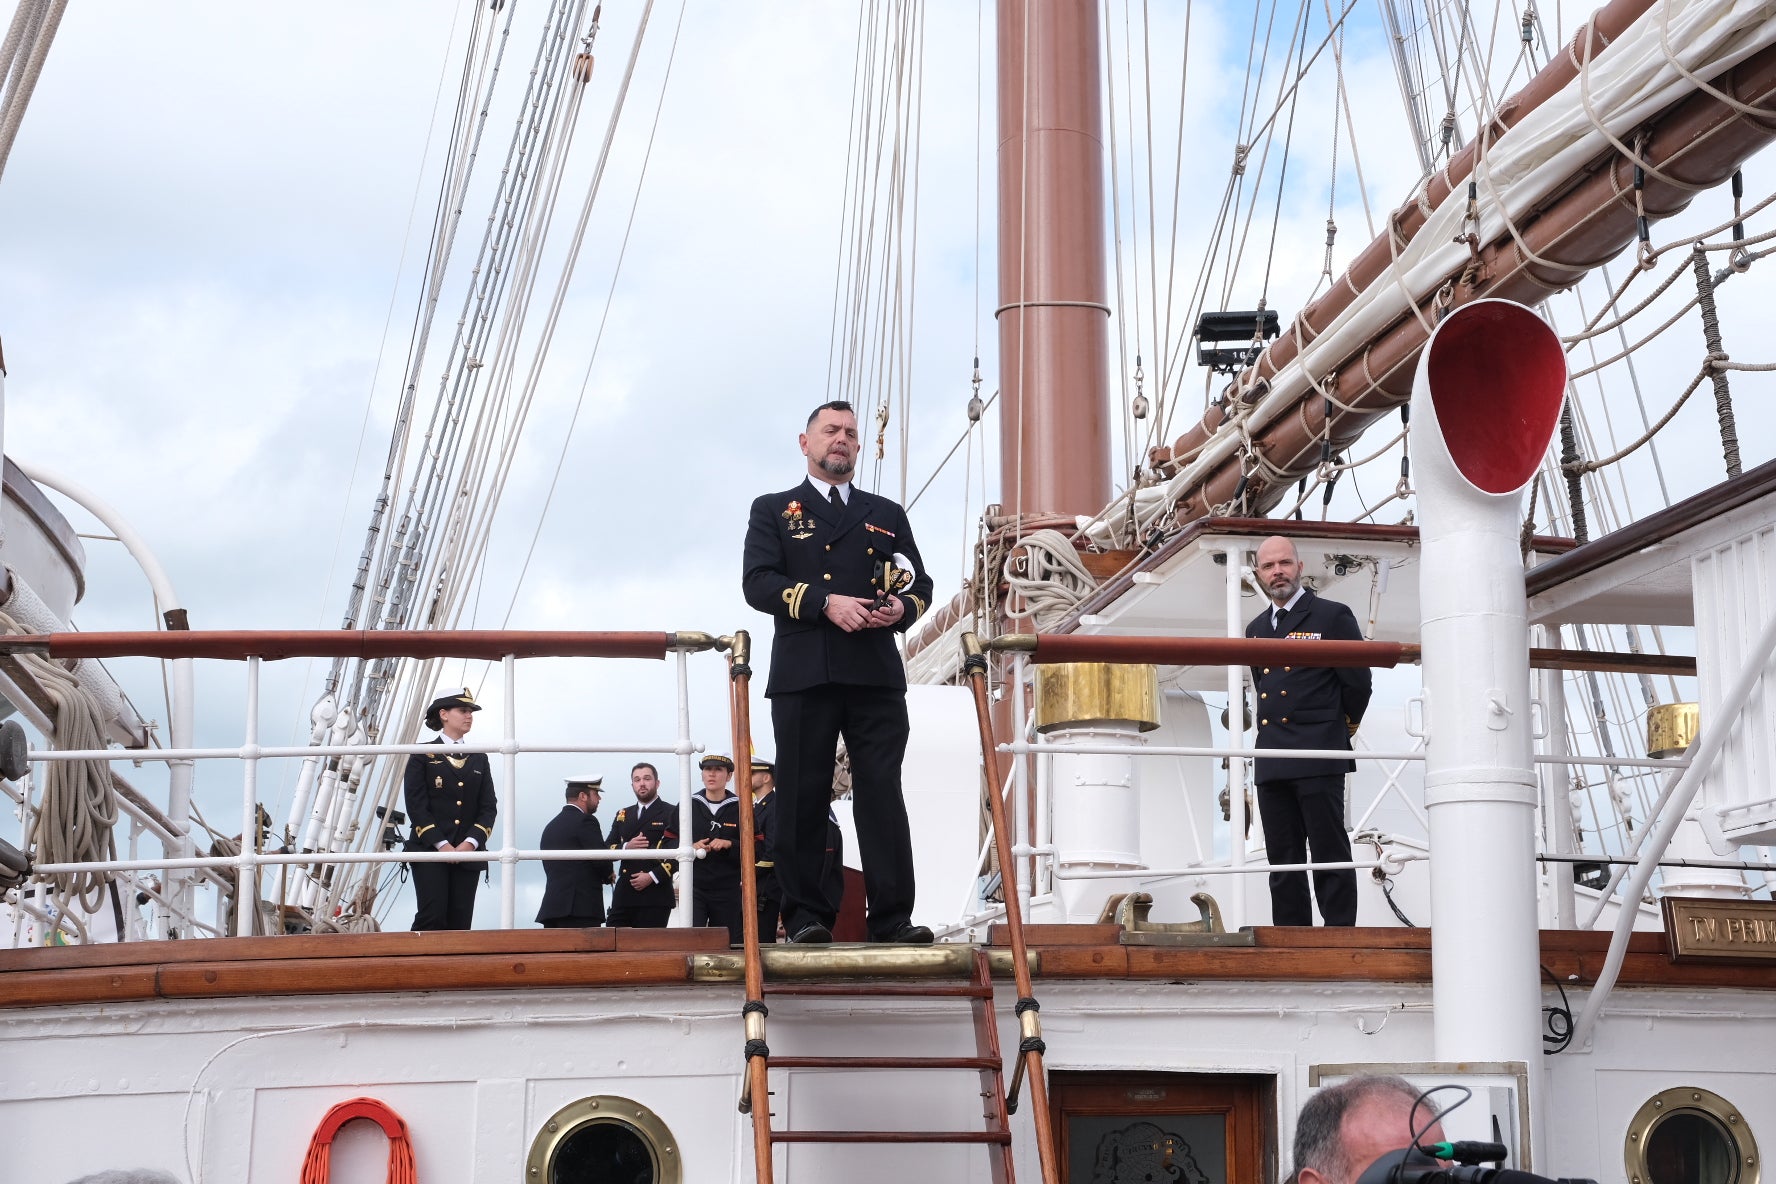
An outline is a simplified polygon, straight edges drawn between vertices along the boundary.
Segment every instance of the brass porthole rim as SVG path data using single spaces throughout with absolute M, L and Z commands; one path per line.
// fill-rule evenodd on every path
M 1633 1116 L 1624 1138 L 1624 1161 L 1627 1177 L 1631 1184 L 1652 1184 L 1647 1161 L 1648 1135 L 1657 1123 L 1678 1114 L 1689 1113 L 1705 1115 L 1713 1120 L 1735 1150 L 1740 1172 L 1734 1184 L 1760 1184 L 1761 1162 L 1755 1138 L 1741 1109 L 1713 1091 L 1698 1086 L 1679 1086 L 1664 1090 L 1648 1099 Z
M 548 1168 L 556 1151 L 571 1135 L 587 1126 L 599 1123 L 626 1125 L 640 1136 L 653 1157 L 655 1184 L 682 1184 L 682 1158 L 676 1140 L 663 1120 L 649 1108 L 631 1099 L 614 1095 L 597 1095 L 578 1099 L 564 1106 L 544 1120 L 532 1142 L 522 1179 L 527 1184 L 546 1181 Z

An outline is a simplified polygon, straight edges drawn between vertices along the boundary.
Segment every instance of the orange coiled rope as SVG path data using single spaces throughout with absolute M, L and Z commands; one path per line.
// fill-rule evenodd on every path
M 372 1098 L 360 1097 L 335 1105 L 323 1118 L 311 1139 L 300 1178 L 300 1184 L 329 1184 L 331 1151 L 334 1137 L 347 1122 L 362 1118 L 376 1122 L 388 1137 L 389 1153 L 387 1184 L 417 1184 L 415 1161 L 406 1122 L 383 1102 Z

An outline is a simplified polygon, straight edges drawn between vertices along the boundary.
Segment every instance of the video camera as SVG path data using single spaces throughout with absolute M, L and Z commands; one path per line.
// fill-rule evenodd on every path
M 1550 1178 L 1518 1170 L 1483 1165 L 1500 1162 L 1507 1156 L 1507 1147 L 1498 1143 L 1457 1141 L 1403 1148 L 1383 1155 L 1368 1167 L 1357 1180 L 1357 1184 L 1597 1184 L 1592 1180 L 1577 1178 Z M 1454 1159 L 1454 1165 L 1442 1162 Z

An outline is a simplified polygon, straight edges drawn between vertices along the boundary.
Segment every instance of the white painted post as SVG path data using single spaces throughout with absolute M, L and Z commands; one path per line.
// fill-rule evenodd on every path
M 1246 864 L 1248 826 L 1246 792 L 1248 758 L 1235 756 L 1228 759 L 1229 822 L 1230 830 L 1229 853 L 1231 867 L 1240 868 Z M 1243 578 L 1244 545 L 1229 543 L 1224 548 L 1226 572 L 1225 597 L 1228 634 L 1229 638 L 1242 638 L 1244 633 L 1240 601 Z M 1230 664 L 1227 670 L 1229 748 L 1244 747 L 1244 689 L 1245 667 Z
M 501 886 L 501 929 L 515 928 L 517 854 L 516 835 L 516 784 L 517 750 L 515 732 L 516 704 L 516 678 L 515 655 L 508 654 L 501 658 L 505 699 L 503 712 L 504 728 L 501 750 L 503 755 L 502 779 L 496 790 L 496 799 L 502 823 L 502 843 L 499 858 L 502 873 Z
M 259 763 L 259 715 L 261 658 L 255 654 L 247 659 L 247 688 L 242 799 L 240 847 L 238 859 L 235 929 L 237 936 L 251 936 L 255 930 L 257 889 L 256 844 L 258 796 L 257 779 Z
M 690 728 L 688 685 L 688 653 L 680 649 L 676 654 L 676 665 L 679 731 L 675 748 L 680 765 L 679 842 L 680 848 L 688 848 L 693 826 L 691 797 L 695 776 Z M 678 871 L 675 877 L 677 902 L 669 921 L 670 927 L 690 927 L 694 885 L 694 850 L 677 857 Z
M 1573 820 L 1570 790 L 1572 767 L 1564 764 L 1543 765 L 1542 811 L 1544 820 L 1543 843 L 1550 854 L 1573 853 Z M 1569 755 L 1565 695 L 1565 672 L 1545 669 L 1542 673 L 1542 699 L 1547 730 L 1547 753 L 1556 757 Z M 1572 864 L 1555 862 L 1545 866 L 1551 890 L 1551 927 L 1557 929 L 1573 928 L 1577 912 Z
M 1028 754 L 1014 754 L 1014 799 L 1010 816 L 1013 820 L 1014 845 L 1028 849 L 1032 831 L 1028 803 Z M 1018 653 L 1014 661 L 1013 695 L 1015 736 L 1019 742 L 1027 742 L 1029 726 L 1025 690 L 1028 667 L 1024 654 Z M 1029 857 L 1016 857 L 1010 876 L 1001 868 L 1002 890 L 1015 887 L 1023 918 L 1030 918 L 1032 890 Z

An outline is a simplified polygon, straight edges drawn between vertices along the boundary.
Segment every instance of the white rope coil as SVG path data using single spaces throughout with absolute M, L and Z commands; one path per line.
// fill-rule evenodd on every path
M 1015 572 L 1013 558 L 1008 557 L 1005 570 L 1010 589 L 1022 604 L 1022 608 L 1008 608 L 1008 615 L 1013 618 L 1034 618 L 1038 631 L 1046 630 L 1061 620 L 1096 587 L 1096 581 L 1084 564 L 1071 540 L 1059 531 L 1047 529 L 1036 531 L 1020 540 L 1013 553 L 1022 552 L 1025 559 L 1024 574 Z

